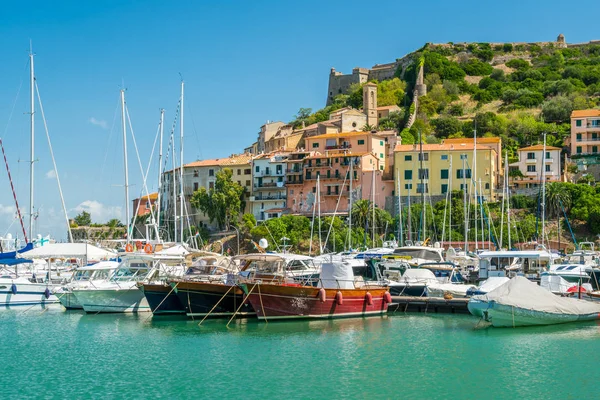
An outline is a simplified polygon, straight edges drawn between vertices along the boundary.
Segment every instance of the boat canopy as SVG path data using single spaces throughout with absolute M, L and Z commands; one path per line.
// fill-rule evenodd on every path
M 77 268 L 77 271 L 87 271 L 106 270 L 115 269 L 118 267 L 119 263 L 116 261 L 100 261 L 100 262 L 90 265 L 85 266 L 83 267 Z
M 576 315 L 600 313 L 600 304 L 595 303 L 588 301 L 558 296 L 523 277 L 517 276 L 506 283 L 486 294 L 474 297 L 490 302 L 491 301 L 499 304 L 541 312 L 557 314 Z
M 429 269 L 411 268 L 412 269 L 407 269 L 404 273 L 402 277 L 406 279 L 430 279 L 435 280 L 437 279 L 434 273 L 430 270 Z
M 322 287 L 328 289 L 354 289 L 354 273 L 351 265 L 341 262 L 327 262 L 321 264 L 321 273 L 320 275 Z
M 99 260 L 111 258 L 116 256 L 116 253 L 87 243 L 54 243 L 35 248 L 20 255 L 24 258 L 31 259 L 60 258 L 86 258 L 89 260 Z
M 552 255 L 546 251 L 537 251 L 531 250 L 533 251 L 485 251 L 479 254 L 480 259 L 481 258 L 524 258 L 546 260 L 551 260 Z
M 15 265 L 30 263 L 34 262 L 31 260 L 19 258 L 2 258 L 4 259 L 0 259 L 0 265 L 14 266 Z
M 27 245 L 21 249 L 15 251 L 5 252 L 0 252 L 0 259 L 12 259 L 16 258 L 16 255 L 19 254 L 29 251 L 33 249 L 33 243 L 29 242 L 31 243 L 27 243 Z

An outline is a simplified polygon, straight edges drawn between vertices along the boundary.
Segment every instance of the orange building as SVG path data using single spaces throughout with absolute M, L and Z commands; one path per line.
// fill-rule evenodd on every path
M 393 193 L 393 182 L 383 180 L 386 163 L 386 137 L 368 132 L 351 132 L 349 133 L 331 133 L 306 138 L 306 146 L 309 151 L 292 153 L 288 159 L 287 178 L 287 205 L 292 213 L 311 215 L 317 199 L 317 179 L 320 184 L 320 207 L 321 215 L 330 215 L 334 213 L 341 215 L 348 214 L 350 187 L 351 185 L 353 202 L 364 198 L 370 200 L 374 197 L 376 205 L 383 209 L 385 205 L 385 198 Z
M 588 109 L 590 110 L 576 110 L 571 113 L 571 157 L 587 155 L 600 155 L 600 110 Z
M 154 210 L 156 213 L 155 204 L 158 197 L 158 193 L 156 192 L 143 197 L 139 198 L 133 200 L 133 211 L 137 210 L 136 216 L 143 216 L 151 213 L 151 210 Z M 139 209 L 138 207 L 139 204 Z

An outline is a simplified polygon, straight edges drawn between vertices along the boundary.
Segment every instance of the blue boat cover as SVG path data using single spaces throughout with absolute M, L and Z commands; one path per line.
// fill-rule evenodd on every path
M 22 258 L 2 258 L 4 259 L 0 259 L 0 265 L 6 265 L 10 266 L 27 263 L 31 263 L 34 261 Z
M 32 250 L 34 246 L 33 243 L 29 243 L 24 247 L 16 251 L 8 252 L 0 252 L 0 260 L 9 259 L 13 259 L 16 257 L 17 253 L 21 253 Z M 15 265 L 13 264 L 6 264 L 9 265 Z

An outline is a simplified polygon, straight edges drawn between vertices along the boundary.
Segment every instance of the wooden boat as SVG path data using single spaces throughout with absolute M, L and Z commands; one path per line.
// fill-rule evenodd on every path
M 192 317 L 203 317 L 209 315 L 212 317 L 219 317 L 232 316 L 239 309 L 237 315 L 242 316 L 254 315 L 254 311 L 248 303 L 242 305 L 245 295 L 241 288 L 233 284 L 229 284 L 220 282 L 210 282 L 177 280 L 170 282 L 170 285 L 175 288 L 174 292 L 182 305 L 187 316 Z
M 317 287 L 294 283 L 272 283 L 252 282 L 241 285 L 248 296 L 248 300 L 256 312 L 258 319 L 327 318 L 354 317 L 385 314 L 392 297 L 385 286 L 381 286 L 376 280 L 370 284 L 359 277 L 354 276 L 351 265 L 340 262 L 323 263 L 321 274 Z

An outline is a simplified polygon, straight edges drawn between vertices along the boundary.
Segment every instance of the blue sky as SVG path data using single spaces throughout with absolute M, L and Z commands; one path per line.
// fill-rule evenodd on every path
M 22 211 L 28 211 L 28 167 L 29 139 L 27 58 L 30 38 L 34 45 L 36 73 L 67 205 L 71 217 L 84 207 L 92 211 L 92 218 L 99 222 L 124 215 L 121 137 L 117 108 L 120 89 L 123 85 L 144 169 L 148 163 L 161 108 L 166 108 L 166 125 L 170 128 L 179 94 L 180 73 L 186 82 L 185 135 L 185 163 L 200 158 L 222 157 L 240 151 L 255 140 L 260 126 L 267 120 L 289 121 L 300 107 L 322 108 L 326 99 L 329 68 L 348 73 L 354 67 L 389 62 L 422 46 L 426 42 L 471 41 L 475 42 L 538 41 L 554 40 L 559 33 L 564 33 L 568 43 L 595 40 L 592 19 L 587 23 L 581 18 L 580 9 L 592 16 L 600 10 L 598 1 L 579 1 L 573 9 L 558 1 L 535 2 L 507 1 L 500 5 L 477 1 L 451 2 L 442 1 L 416 2 L 384 1 L 373 2 L 343 1 L 97 1 L 55 1 L 49 2 L 36 1 L 4 3 L 0 19 L 0 127 Z M 39 112 L 36 119 L 36 206 L 40 213 L 36 233 L 53 234 L 58 240 L 66 237 L 60 202 Z M 8 181 L 3 165 L 0 172 L 0 233 L 18 233 Z M 129 152 L 131 198 L 137 197 L 143 184 L 134 151 Z M 156 189 L 156 178 L 149 181 L 150 190 Z M 154 165 L 149 176 L 157 176 Z

